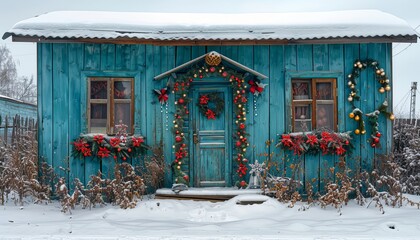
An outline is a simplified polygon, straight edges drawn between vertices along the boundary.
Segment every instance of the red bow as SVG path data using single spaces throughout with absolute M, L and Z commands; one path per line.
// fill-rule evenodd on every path
M 251 87 L 250 88 L 250 92 L 253 94 L 257 95 L 263 91 L 265 85 L 257 83 L 252 80 L 248 80 L 250 81 L 248 82 Z
M 158 95 L 158 99 L 161 104 L 163 104 L 167 102 L 168 100 L 168 92 L 167 88 L 163 88 L 159 90 L 155 89 L 154 90 L 157 95 Z

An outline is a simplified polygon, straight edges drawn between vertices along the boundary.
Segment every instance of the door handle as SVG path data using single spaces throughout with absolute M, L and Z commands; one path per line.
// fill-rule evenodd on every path
M 199 138 L 197 133 L 194 133 L 193 136 L 193 140 L 194 144 L 198 144 L 199 142 Z

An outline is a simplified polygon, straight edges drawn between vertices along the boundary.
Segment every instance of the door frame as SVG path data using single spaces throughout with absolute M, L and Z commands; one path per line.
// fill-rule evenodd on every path
M 233 119 L 232 90 L 231 83 L 224 78 L 220 78 L 210 77 L 211 78 L 206 78 L 201 81 L 195 81 L 191 86 L 190 93 L 190 97 L 193 97 L 193 92 L 198 88 L 205 88 L 211 91 L 212 89 L 215 90 L 222 88 L 227 88 L 227 99 L 225 99 L 225 110 L 224 112 L 226 121 L 225 122 L 225 149 L 226 153 L 225 166 L 225 187 L 229 187 L 232 186 L 232 157 L 233 151 L 232 144 L 232 133 Z M 188 128 L 189 126 L 189 146 L 191 146 L 189 150 L 189 154 L 190 158 L 189 166 L 190 185 L 194 187 L 203 187 L 199 185 L 199 174 L 195 174 L 196 167 L 197 161 L 196 154 L 198 150 L 199 152 L 199 147 L 194 144 L 193 134 L 196 129 L 194 117 L 197 113 L 193 112 L 198 110 L 195 105 L 196 101 L 193 99 L 190 103 L 189 110 L 190 109 Z

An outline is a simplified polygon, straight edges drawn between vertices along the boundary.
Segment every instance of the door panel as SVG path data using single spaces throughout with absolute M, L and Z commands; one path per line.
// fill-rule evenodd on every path
M 194 86 L 192 89 L 192 104 L 191 108 L 193 111 L 191 115 L 191 125 L 193 139 L 192 158 L 193 165 L 192 170 L 193 182 L 194 186 L 199 187 L 230 186 L 231 167 L 230 138 L 231 112 L 231 103 L 230 99 L 231 92 L 229 86 Z M 215 119 L 209 119 L 200 112 L 197 103 L 200 96 L 208 93 L 217 93 L 225 102 L 225 106 L 223 112 Z

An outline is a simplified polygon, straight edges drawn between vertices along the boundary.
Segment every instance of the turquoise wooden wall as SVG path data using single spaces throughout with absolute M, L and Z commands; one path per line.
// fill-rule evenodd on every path
M 335 177 L 329 170 L 337 165 L 338 158 L 329 156 L 303 156 L 299 158 L 281 151 L 272 144 L 266 144 L 267 139 L 277 141 L 280 134 L 290 131 L 290 112 L 291 100 L 290 79 L 294 77 L 337 77 L 338 97 L 338 117 L 339 131 L 355 130 L 356 122 L 346 116 L 353 109 L 346 99 L 349 93 L 346 76 L 351 72 L 354 60 L 370 58 L 377 59 L 390 77 L 391 75 L 391 44 L 339 44 L 255 46 L 164 46 L 138 45 L 39 43 L 38 48 L 38 116 L 40 120 L 39 129 L 39 154 L 44 160 L 53 165 L 57 172 L 69 179 L 77 177 L 85 182 L 89 181 L 89 176 L 101 170 L 108 176 L 112 175 L 113 160 L 107 159 L 101 162 L 96 159 L 74 159 L 69 157 L 71 151 L 70 142 L 86 129 L 86 77 L 91 76 L 127 76 L 135 78 L 135 132 L 145 136 L 147 144 L 151 145 L 163 141 L 166 161 L 169 165 L 173 159 L 172 147 L 173 136 L 171 131 L 165 131 L 165 118 L 151 90 L 165 86 L 166 80 L 154 81 L 153 77 L 210 51 L 216 51 L 250 68 L 269 76 L 268 86 L 257 102 L 257 116 L 253 111 L 252 103 L 249 107 L 248 124 L 249 139 L 251 146 L 247 154 L 251 162 L 257 159 L 261 162 L 265 160 L 264 153 L 275 153 L 273 160 L 277 162 L 282 175 L 295 176 L 304 181 L 311 181 L 316 189 L 323 188 L 325 182 Z M 392 137 L 391 123 L 380 117 L 381 131 L 385 137 L 381 138 L 381 149 L 372 149 L 368 144 L 369 135 L 355 136 L 354 140 L 355 148 L 352 155 L 347 158 L 347 165 L 354 171 L 360 168 L 369 169 L 375 168 L 374 155 L 390 153 Z M 361 101 L 355 103 L 366 113 L 372 111 L 383 102 L 386 96 L 378 93 L 379 84 L 375 80 L 372 70 L 365 70 L 359 80 Z M 171 93 L 169 101 L 169 126 L 172 122 L 174 95 Z M 171 185 L 171 172 L 168 171 L 165 181 L 166 187 Z M 292 169 L 292 164 L 301 166 L 299 172 Z M 392 107 L 392 97 L 389 92 L 387 99 Z M 130 159 L 133 164 L 139 163 L 139 159 Z M 71 170 L 61 172 L 60 166 Z M 253 96 L 249 95 L 249 103 L 253 102 Z
M 11 99 L 7 97 L 4 97 L 0 96 L 0 117 L 1 115 L 4 121 L 6 115 L 7 117 L 8 115 L 9 120 L 17 114 L 21 116 L 21 117 L 28 118 L 36 119 L 37 117 L 37 108 L 36 104 L 25 103 Z

